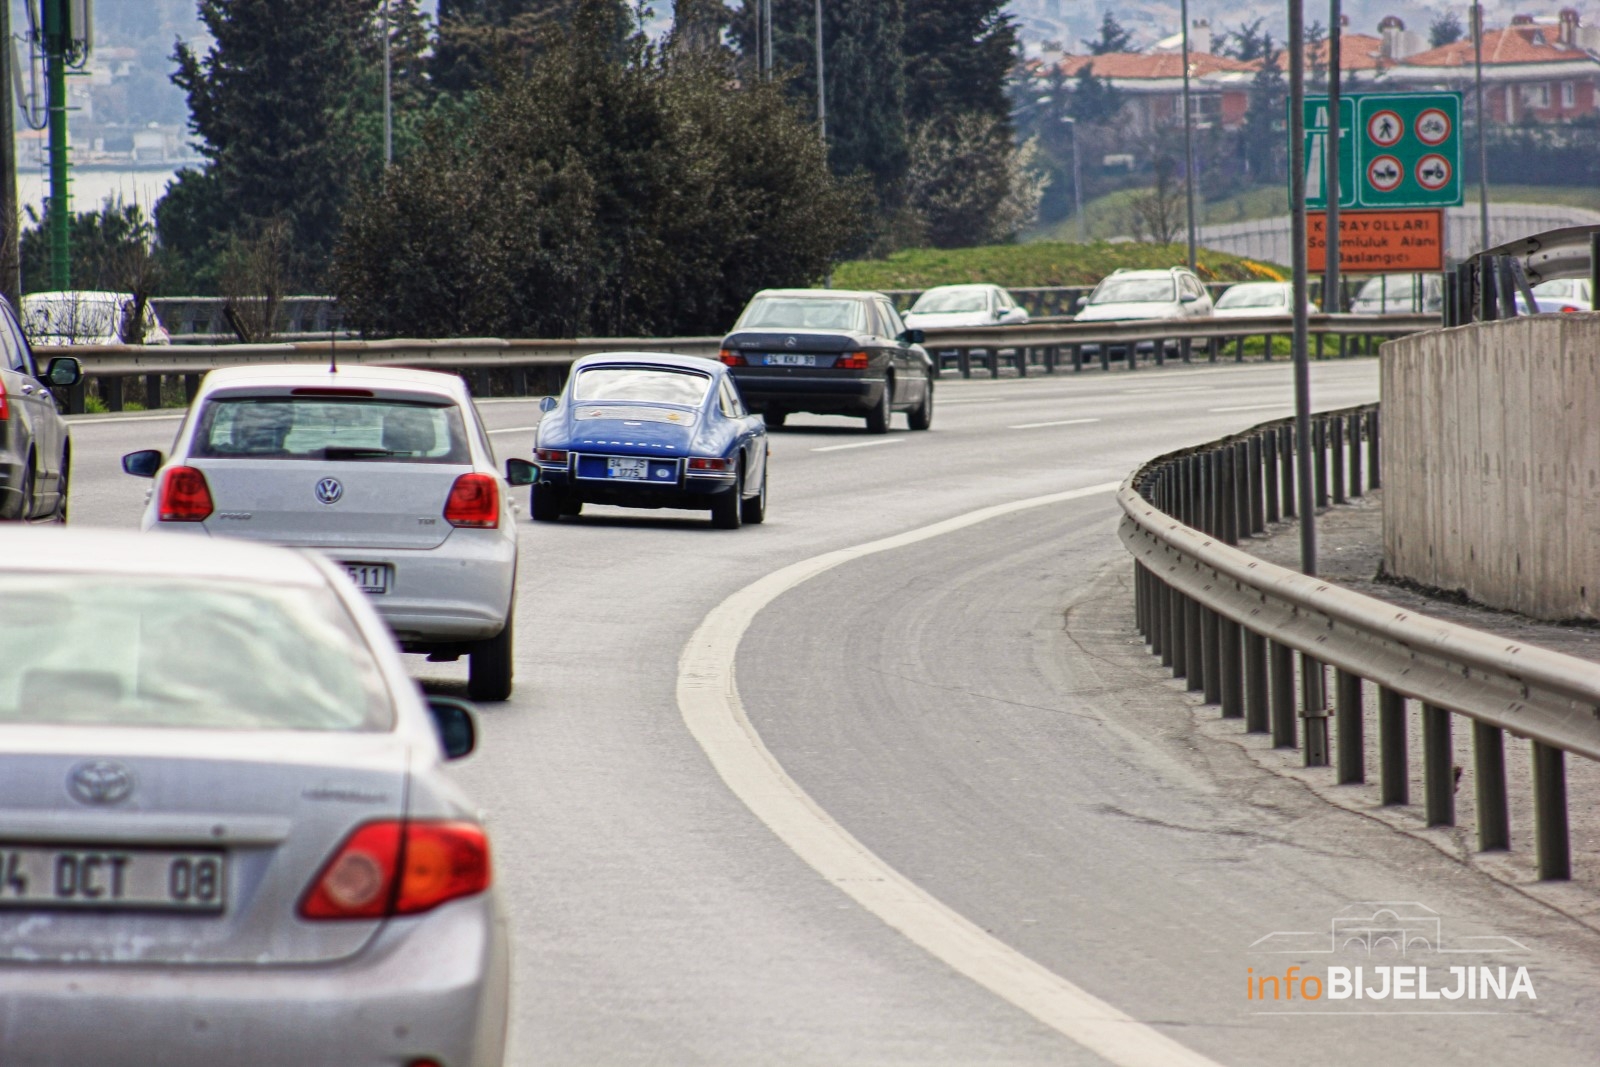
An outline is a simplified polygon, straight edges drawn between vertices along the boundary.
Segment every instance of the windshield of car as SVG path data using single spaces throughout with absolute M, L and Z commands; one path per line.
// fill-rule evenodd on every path
M 736 324 L 737 329 L 771 328 L 792 329 L 825 329 L 863 331 L 866 324 L 864 303 L 857 299 L 764 296 L 754 299 Z
M 653 367 L 601 366 L 581 370 L 573 387 L 572 400 L 585 402 L 635 401 L 697 407 L 707 395 L 711 382 L 711 376 L 688 370 Z
M 1288 302 L 1285 290 L 1278 285 L 1259 285 L 1245 284 L 1231 287 L 1219 298 L 1215 306 L 1217 309 L 1256 307 L 1280 308 L 1286 306 Z
M 31 574 L 0 574 L 0 647 L 31 650 L 28 655 L 0 656 L 0 725 L 25 724 L 333 731 L 375 731 L 393 728 L 393 712 L 372 654 L 337 596 L 329 589 L 211 580 L 154 579 L 121 575 Z
M 1141 302 L 1171 302 L 1176 300 L 1175 283 L 1170 276 L 1155 278 L 1126 278 L 1110 277 L 1103 280 L 1091 296 L 1089 304 L 1097 304 Z
M 352 459 L 382 461 L 465 464 L 471 461 L 459 408 L 447 401 L 412 401 L 372 398 L 309 396 L 221 396 L 208 400 L 201 411 L 190 454 L 195 457 L 221 459 Z
M 22 327 L 30 339 L 44 337 L 85 340 L 114 337 L 118 335 L 123 308 L 120 300 L 84 295 L 79 296 L 50 294 L 25 296 L 22 302 Z
M 982 312 L 988 309 L 988 291 L 982 288 L 932 289 L 922 294 L 911 308 L 911 313 L 922 314 L 968 312 Z

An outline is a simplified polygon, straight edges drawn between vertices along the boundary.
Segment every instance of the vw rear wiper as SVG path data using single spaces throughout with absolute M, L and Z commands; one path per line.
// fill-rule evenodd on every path
M 412 455 L 412 452 L 373 447 L 351 447 L 329 446 L 324 449 L 324 458 L 329 460 L 348 459 L 381 458 L 404 455 Z

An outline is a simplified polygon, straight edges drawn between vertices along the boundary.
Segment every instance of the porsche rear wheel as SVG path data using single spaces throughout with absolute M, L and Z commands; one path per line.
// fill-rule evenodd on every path
M 756 496 L 742 501 L 740 509 L 742 523 L 756 525 L 764 522 L 768 491 L 768 470 L 765 462 L 762 474 L 761 488 Z
M 563 502 L 557 490 L 549 486 L 535 484 L 530 494 L 530 515 L 535 522 L 556 522 L 561 515 Z
M 742 524 L 743 507 L 744 474 L 742 464 L 738 472 L 733 486 L 714 498 L 711 510 L 711 519 L 713 527 L 720 529 L 733 530 L 739 529 Z

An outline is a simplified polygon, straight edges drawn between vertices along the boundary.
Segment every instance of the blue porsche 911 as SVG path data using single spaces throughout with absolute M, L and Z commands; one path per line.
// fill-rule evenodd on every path
M 763 417 L 749 413 L 724 365 L 690 356 L 627 352 L 592 355 L 576 361 L 561 396 L 545 398 L 534 449 L 538 476 L 532 491 L 531 518 L 544 523 L 579 514 L 585 502 L 645 508 L 710 509 L 713 526 L 728 529 L 764 521 L 767 497 L 768 437 Z

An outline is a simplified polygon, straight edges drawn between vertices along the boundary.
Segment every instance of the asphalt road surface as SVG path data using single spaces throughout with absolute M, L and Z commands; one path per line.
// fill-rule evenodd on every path
M 1280 364 L 1157 369 L 1016 380 L 941 381 L 933 431 L 867 436 L 858 421 L 799 416 L 772 437 L 770 516 L 765 526 L 715 532 L 701 513 L 588 508 L 581 519 L 523 528 L 516 696 L 482 711 L 480 752 L 459 771 L 487 812 L 516 944 L 511 1064 L 607 1065 L 1078 1064 L 1453 1064 L 1495 1061 L 1588 1065 L 1599 1047 L 1600 937 L 1580 920 L 1597 902 L 1574 896 L 1564 910 L 1540 903 L 1370 819 L 1329 805 L 1193 730 L 1194 698 L 1165 676 L 1133 635 L 1129 561 L 1117 538 L 1112 486 L 1148 457 L 1292 412 L 1290 368 Z M 1329 964 L 1374 966 L 1427 965 L 1436 991 L 1456 966 L 1526 969 L 1536 998 L 1308 1000 L 1272 996 L 1259 976 L 1326 975 Z M 147 484 L 119 473 L 120 453 L 171 444 L 175 418 L 134 416 L 84 419 L 74 426 L 73 522 L 134 526 Z M 1332 953 L 1332 922 L 1386 910 L 1430 942 L 1399 955 Z M 1376 399 L 1377 363 L 1361 360 L 1315 366 L 1313 401 L 1326 409 Z M 494 401 L 482 406 L 501 458 L 530 453 L 534 403 Z M 462 669 L 412 660 L 429 686 L 454 691 Z

